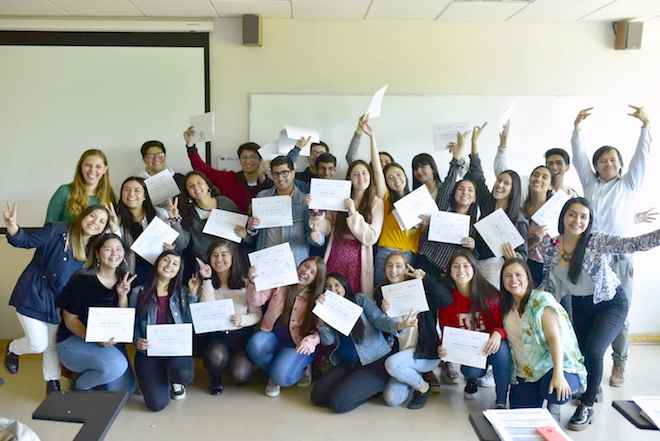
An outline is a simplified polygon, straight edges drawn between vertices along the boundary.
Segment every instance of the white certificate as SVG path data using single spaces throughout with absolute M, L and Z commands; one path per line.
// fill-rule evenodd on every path
M 484 332 L 480 332 L 445 326 L 443 329 L 442 342 L 442 346 L 447 352 L 447 356 L 443 357 L 443 361 L 453 362 L 462 365 L 485 369 L 486 367 L 487 356 L 483 354 L 483 348 L 489 338 L 489 334 Z
M 192 317 L 195 333 L 199 334 L 217 331 L 232 330 L 237 328 L 231 321 L 231 316 L 235 314 L 234 304 L 232 298 L 212 301 L 195 303 L 190 304 L 190 309 Z
M 152 176 L 151 176 L 145 180 L 145 185 L 152 203 L 154 206 L 159 205 L 167 201 L 171 198 L 180 194 L 180 190 L 174 179 L 171 171 L 166 169 Z
M 385 85 L 378 90 L 373 96 L 371 100 L 368 108 L 366 112 L 370 120 L 380 117 L 382 112 L 382 103 L 386 92 L 389 85 Z
M 473 128 L 473 125 L 467 122 L 455 122 L 457 123 L 435 124 L 433 127 L 433 142 L 435 150 L 439 151 L 446 150 L 449 143 L 456 142 L 458 132 L 463 133 L 469 131 Z
M 279 153 L 286 154 L 297 144 L 295 143 L 302 138 L 311 138 L 309 143 L 300 151 L 300 156 L 310 156 L 310 147 L 311 143 L 316 143 L 320 142 L 320 136 L 318 132 L 313 129 L 290 126 L 286 126 L 281 130 L 278 142 Z
M 133 308 L 109 307 L 89 307 L 85 339 L 86 342 L 107 342 L 112 339 L 117 343 L 129 343 L 133 341 L 135 309 Z
M 311 205 L 308 208 L 315 209 L 335 211 L 348 211 L 345 207 L 345 201 L 351 197 L 351 181 L 343 180 L 336 180 L 312 178 L 310 188 Z
M 190 118 L 190 124 L 194 129 L 193 138 L 193 142 L 196 143 L 211 141 L 215 140 L 215 115 L 213 111 L 199 115 L 195 115 Z
M 235 242 L 240 243 L 242 239 L 235 233 L 234 228 L 237 226 L 245 227 L 249 216 L 238 213 L 217 209 L 213 209 L 210 214 L 203 229 L 203 233 L 209 234 L 215 236 L 224 238 Z
M 554 193 L 551 198 L 544 203 L 534 214 L 531 219 L 537 224 L 541 226 L 545 226 L 547 228 L 547 232 L 552 238 L 559 236 L 558 225 L 560 212 L 565 204 L 572 197 L 561 190 Z
M 192 349 L 193 333 L 192 324 L 187 323 L 185 324 L 147 325 L 147 339 L 148 343 L 147 356 L 192 356 Z
M 252 206 L 252 211 L 253 217 L 258 218 L 260 222 L 256 227 L 258 229 L 269 228 L 293 225 L 292 206 L 292 201 L 290 196 L 274 196 L 270 197 L 265 197 L 253 198 L 251 202 Z
M 550 414 L 546 408 L 536 409 L 521 409 L 487 410 L 483 411 L 483 414 L 492 425 L 500 440 L 505 441 L 542 441 L 545 439 L 537 432 L 537 428 L 550 426 L 558 432 L 564 438 L 558 438 L 561 440 L 570 441 L 570 439 Z
M 493 253 L 495 257 L 502 257 L 502 245 L 509 242 L 514 249 L 520 245 L 524 244 L 524 240 L 504 211 L 500 208 L 495 211 L 478 222 L 474 226 Z
M 248 254 L 250 265 L 256 267 L 255 285 L 257 290 L 263 290 L 296 284 L 299 282 L 295 260 L 289 244 L 289 242 L 267 248 Z
M 470 223 L 470 216 L 451 212 L 441 211 L 431 216 L 428 234 L 429 241 L 443 242 L 460 245 L 463 239 L 469 237 Z
M 639 406 L 642 412 L 642 416 L 655 426 L 660 428 L 660 396 L 633 396 L 632 400 Z
M 180 234 L 168 225 L 158 217 L 154 217 L 153 219 L 131 246 L 131 250 L 149 262 L 153 265 L 156 259 L 163 251 L 163 243 L 172 244 Z
M 425 185 L 421 186 L 396 202 L 394 204 L 398 216 L 405 230 L 409 230 L 417 225 L 421 222 L 420 215 L 426 215 L 430 216 L 440 211 Z
M 387 315 L 391 317 L 398 317 L 406 315 L 412 312 L 417 313 L 430 310 L 429 309 L 423 284 L 421 279 L 412 279 L 407 281 L 384 286 L 382 288 L 383 297 L 389 304 Z
M 312 312 L 330 326 L 345 335 L 348 336 L 362 313 L 363 308 L 356 304 L 338 295 L 331 291 L 327 290 L 324 295 L 324 303 L 317 303 Z

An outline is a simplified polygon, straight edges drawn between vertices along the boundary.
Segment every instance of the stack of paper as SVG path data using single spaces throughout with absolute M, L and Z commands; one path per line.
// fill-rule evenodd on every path
M 482 412 L 491 424 L 499 437 L 503 441 L 544 441 L 543 437 L 538 433 L 537 429 L 541 427 L 551 427 L 557 432 L 559 436 L 563 436 L 566 441 L 571 441 L 565 433 L 546 409 L 511 409 L 509 410 L 486 410 Z
M 299 139 L 309 137 L 311 138 L 310 142 L 300 151 L 300 156 L 310 156 L 310 144 L 320 142 L 320 137 L 318 132 L 313 129 L 290 126 L 285 126 L 281 131 L 277 142 L 278 144 L 278 149 L 279 153 L 286 155 L 296 144 Z

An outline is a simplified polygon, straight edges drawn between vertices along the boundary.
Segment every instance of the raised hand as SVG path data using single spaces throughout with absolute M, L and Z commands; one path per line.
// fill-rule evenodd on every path
M 176 198 L 171 199 L 173 198 L 168 199 L 167 203 L 167 207 L 168 217 L 171 220 L 180 220 L 180 214 L 178 208 L 178 197 L 174 197 Z
M 484 122 L 482 126 L 474 126 L 472 131 L 471 140 L 472 144 L 476 144 L 482 132 L 485 128 L 487 126 L 487 122 Z
M 591 107 L 580 110 L 574 122 L 574 128 L 578 128 L 582 121 L 583 121 L 591 115 L 591 111 L 593 110 L 593 107 Z
M 185 131 L 184 130 L 183 136 L 187 147 L 188 146 L 193 146 L 194 142 L 195 130 L 193 126 L 191 126 Z
M 648 127 L 650 121 L 649 120 L 648 114 L 646 112 L 643 107 L 633 106 L 635 105 L 629 105 L 634 111 L 630 113 L 628 113 L 628 115 L 638 119 L 643 123 L 643 127 Z
M 117 283 L 116 288 L 117 295 L 121 297 L 126 297 L 130 291 L 132 282 L 137 278 L 137 274 L 131 276 L 130 273 L 126 273 L 121 280 Z
M 196 295 L 198 294 L 201 283 L 199 278 L 197 274 L 193 274 L 190 279 L 189 279 L 187 284 L 190 292 L 191 294 Z
M 3 216 L 6 228 L 8 232 L 11 236 L 15 235 L 18 231 L 17 216 L 17 205 L 14 201 L 14 203 L 7 203 L 7 205 L 3 212 Z
M 427 274 L 421 269 L 416 269 L 414 268 L 409 264 L 406 265 L 407 270 L 406 271 L 406 275 L 412 278 L 421 279 Z
M 647 223 L 651 223 L 655 221 L 659 213 L 654 209 L 656 208 L 652 208 L 645 211 L 640 212 L 635 214 L 634 219 L 634 224 Z
M 203 278 L 206 279 L 210 278 L 212 275 L 212 271 L 210 266 L 200 259 L 196 257 L 195 259 L 197 263 L 199 269 L 198 270 L 199 275 Z
M 302 150 L 306 145 L 310 143 L 311 139 L 311 136 L 307 136 L 309 137 L 301 137 L 296 143 L 296 147 L 297 147 Z
M 360 135 L 363 133 L 363 126 L 368 123 L 368 114 L 364 114 L 359 117 L 357 126 L 355 132 Z
M 109 203 L 105 203 L 104 206 L 108 212 L 109 217 L 108 220 L 108 225 L 113 233 L 119 233 L 119 220 L 113 204 Z
M 363 125 L 362 126 L 362 132 L 368 136 L 369 138 L 373 138 L 374 136 L 374 132 L 370 125 L 365 121 Z
M 507 122 L 503 125 L 502 129 L 499 133 L 500 143 L 499 147 L 505 148 L 507 145 L 510 127 L 510 119 L 506 121 Z

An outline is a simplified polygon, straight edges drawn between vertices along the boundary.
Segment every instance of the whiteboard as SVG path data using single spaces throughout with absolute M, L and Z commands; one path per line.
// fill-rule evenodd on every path
M 199 47 L 128 47 L 0 46 L 0 58 L 3 62 L 0 71 L 0 131 L 2 135 L 2 172 L 0 176 L 0 203 L 10 200 L 19 203 L 19 224 L 27 227 L 43 225 L 48 201 L 58 186 L 72 181 L 77 161 L 81 153 L 89 147 L 101 148 L 108 156 L 111 181 L 117 194 L 123 178 L 140 173 L 144 168 L 139 149 L 143 142 L 152 139 L 162 140 L 167 148 L 169 167 L 181 172 L 190 169 L 181 134 L 189 124 L 189 116 L 205 112 L 204 71 L 204 49 Z

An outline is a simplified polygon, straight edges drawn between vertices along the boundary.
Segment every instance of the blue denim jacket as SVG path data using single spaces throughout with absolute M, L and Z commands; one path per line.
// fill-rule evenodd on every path
M 364 366 L 376 361 L 390 353 L 394 340 L 393 335 L 397 334 L 397 320 L 389 317 L 383 313 L 381 309 L 365 294 L 359 293 L 355 296 L 355 302 L 364 309 L 359 319 L 363 323 L 365 331 L 363 339 L 360 343 L 356 342 L 351 336 L 361 363 Z M 340 363 L 336 356 L 340 341 L 337 331 L 325 324 L 319 325 L 319 333 L 322 345 L 331 345 L 337 343 L 337 346 L 329 356 L 331 363 L 336 366 Z M 382 334 L 384 332 L 389 334 L 387 338 Z

